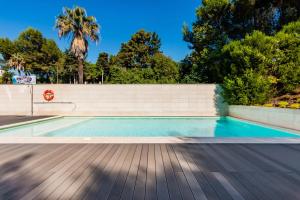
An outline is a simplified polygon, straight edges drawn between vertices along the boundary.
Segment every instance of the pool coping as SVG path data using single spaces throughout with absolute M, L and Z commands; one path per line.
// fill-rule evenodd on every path
M 280 138 L 276 137 L 272 138 L 257 138 L 253 137 L 235 138 L 222 138 L 200 137 L 4 137 L 0 139 L 0 144 L 66 144 L 109 144 L 107 143 L 116 144 L 150 144 L 159 143 L 157 144 L 167 143 L 165 144 L 172 143 L 180 144 L 189 143 L 195 143 L 202 144 L 200 143 L 215 144 L 279 144 L 300 144 L 300 138 Z M 0 126 L 0 130 L 21 126 L 50 120 L 57 119 L 65 117 L 66 116 L 55 116 L 46 118 L 34 120 L 23 122 Z M 279 129 L 284 130 L 292 130 L 289 129 L 268 125 L 262 123 L 252 122 L 253 121 L 237 118 L 236 119 L 249 123 L 253 123 L 271 128 Z M 294 130 L 292 132 L 296 132 L 300 134 L 300 131 Z M 228 117 L 235 119 L 235 117 L 229 116 Z
M 195 143 L 199 144 L 203 143 L 212 144 L 274 144 L 300 144 L 300 138 L 214 138 L 180 137 L 127 137 L 101 137 L 93 138 L 87 137 L 83 138 L 77 137 L 58 137 L 54 138 L 36 137 L 11 137 L 7 138 L 1 138 L 0 144 L 66 144 L 64 143 L 73 144 L 152 144 L 156 143 L 158 144 L 167 143 L 165 144 L 172 143 L 180 144 L 189 143 Z

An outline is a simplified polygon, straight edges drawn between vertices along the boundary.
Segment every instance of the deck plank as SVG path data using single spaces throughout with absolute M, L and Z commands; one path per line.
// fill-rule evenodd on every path
M 129 171 L 129 170 L 132 164 L 133 158 L 135 154 L 137 147 L 137 145 L 131 145 L 132 147 L 129 151 L 129 152 L 122 167 L 122 171 L 117 178 L 114 183 L 113 188 L 110 193 L 108 199 L 111 200 L 116 200 L 120 199 L 124 186 L 125 188 L 125 184 Z
M 129 170 L 123 191 L 120 199 L 127 200 L 127 199 L 131 199 L 133 198 L 134 190 L 136 179 L 137 174 L 140 163 L 142 149 L 142 145 L 138 145 L 131 165 Z
M 284 199 L 295 200 L 300 199 L 299 193 L 300 175 L 300 145 L 292 144 L 210 144 L 47 144 L 9 145 L 0 145 L 0 199 L 108 199 L 112 200 L 121 199 L 171 199 L 177 200 L 181 199 L 188 200 L 200 199 L 217 200 L 280 200 Z
M 156 182 L 156 175 L 155 177 L 156 172 L 155 163 L 156 163 L 155 158 L 155 145 L 153 144 L 149 144 L 148 151 L 148 158 L 147 162 L 148 162 L 147 170 L 147 174 L 145 199 L 148 200 L 155 200 L 157 199 Z
M 137 173 L 137 177 L 135 185 L 134 194 L 133 199 L 139 200 L 145 198 L 147 174 L 148 158 L 148 149 L 149 149 L 148 145 L 144 144 L 143 145 L 140 163 L 139 168 Z

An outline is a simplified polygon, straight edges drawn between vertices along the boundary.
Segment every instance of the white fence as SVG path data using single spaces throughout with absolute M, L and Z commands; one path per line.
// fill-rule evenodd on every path
M 286 109 L 278 108 L 256 107 L 258 106 L 229 106 L 229 115 L 235 117 L 248 120 L 255 121 L 261 123 L 287 128 L 298 130 L 300 130 L 300 110 Z
M 212 84 L 200 84 L 198 85 L 36 85 L 32 86 L 20 85 L 0 85 L 0 115 L 53 115 L 76 116 L 215 116 L 227 114 L 227 107 L 220 95 L 220 90 L 219 86 Z M 52 102 L 47 102 L 43 96 L 44 91 L 49 89 L 54 91 L 55 96 Z

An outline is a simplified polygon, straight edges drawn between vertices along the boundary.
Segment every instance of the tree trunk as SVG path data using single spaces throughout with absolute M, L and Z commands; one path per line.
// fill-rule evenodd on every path
M 84 60 L 80 59 L 78 60 L 79 62 L 78 70 L 79 80 L 79 84 L 83 84 L 83 78 L 84 74 L 83 74 Z

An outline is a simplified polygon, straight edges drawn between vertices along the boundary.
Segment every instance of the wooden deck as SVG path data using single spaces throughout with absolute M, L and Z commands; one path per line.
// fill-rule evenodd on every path
M 148 144 L 61 144 L 16 144 L 14 145 L 0 145 L 0 199 L 118 199 L 169 199 L 173 200 L 182 199 L 187 200 L 191 199 L 248 200 L 260 199 L 281 200 L 289 200 L 300 199 L 300 145 L 248 144 Z
M 33 120 L 42 119 L 50 117 L 51 116 L 0 116 L 0 126 L 12 124 L 16 123 L 25 122 Z

